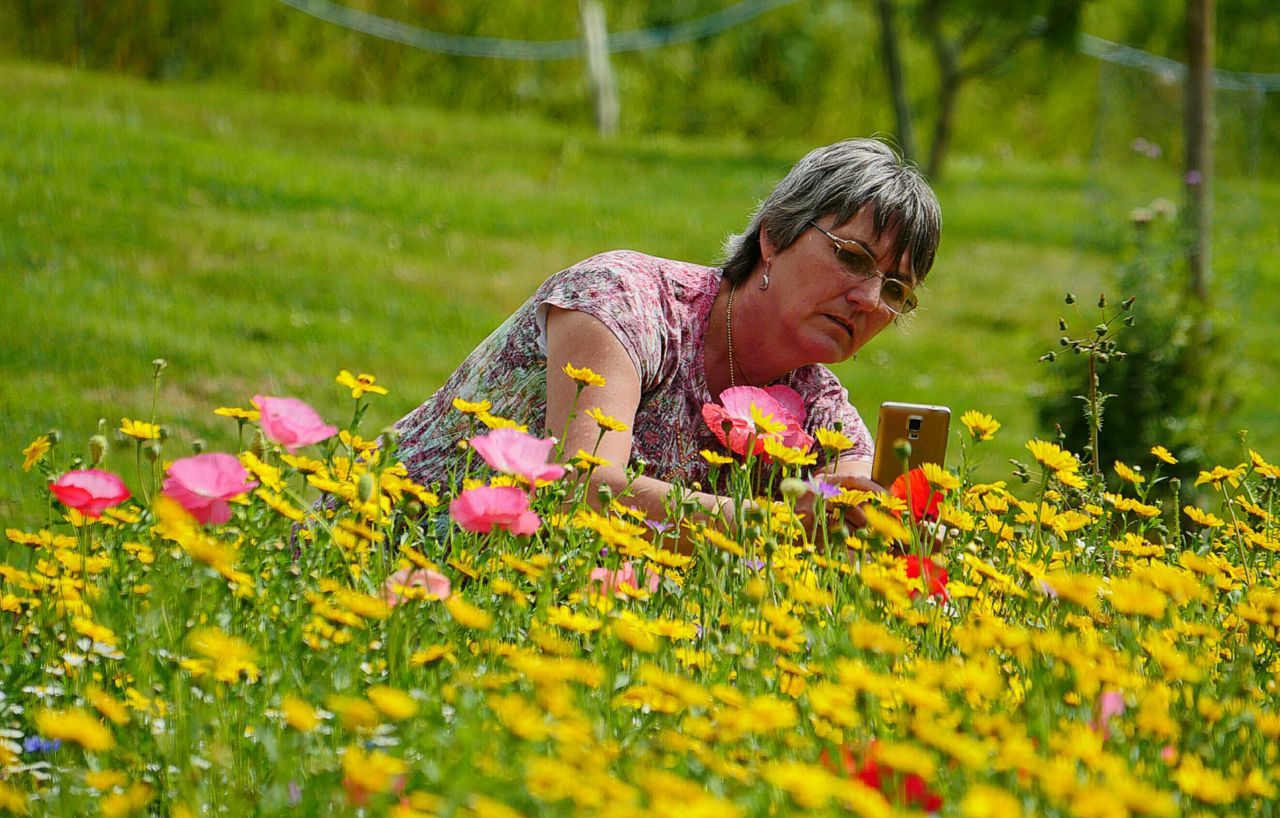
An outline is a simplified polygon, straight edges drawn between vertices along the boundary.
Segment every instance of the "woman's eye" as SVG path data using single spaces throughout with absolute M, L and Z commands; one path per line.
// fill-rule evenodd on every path
M 865 277 L 869 276 L 875 272 L 874 262 L 864 253 L 842 249 L 838 249 L 836 253 L 839 260 L 851 273 Z

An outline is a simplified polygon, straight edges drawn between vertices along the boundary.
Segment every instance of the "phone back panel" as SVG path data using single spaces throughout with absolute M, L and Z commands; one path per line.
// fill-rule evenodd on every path
M 893 452 L 895 441 L 902 439 L 911 443 L 912 451 L 908 462 L 913 469 L 929 462 L 944 466 L 949 431 L 950 409 L 944 406 L 887 402 L 880 407 L 872 474 L 873 480 L 886 488 L 903 472 L 902 463 Z

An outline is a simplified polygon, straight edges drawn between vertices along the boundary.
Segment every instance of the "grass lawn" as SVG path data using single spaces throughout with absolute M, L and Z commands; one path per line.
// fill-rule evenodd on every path
M 215 448 L 233 445 L 236 425 L 211 413 L 219 405 L 244 406 L 255 392 L 301 396 L 332 417 L 347 415 L 349 395 L 332 381 L 339 368 L 372 372 L 393 391 L 372 408 L 370 429 L 393 421 L 428 395 L 467 353 L 549 274 L 597 251 L 622 247 L 711 264 L 726 233 L 741 227 L 753 205 L 811 144 L 770 145 L 644 137 L 609 140 L 540 120 L 358 105 L 328 99 L 270 96 L 227 87 L 162 85 L 21 63 L 0 64 L 0 333 L 0 523 L 11 524 L 35 512 L 33 480 L 21 474 L 19 450 L 37 434 L 56 426 L 79 452 L 99 420 L 150 416 L 152 358 L 167 358 L 157 417 L 174 431 L 165 455 L 179 457 L 198 436 Z M 838 371 L 869 421 L 881 400 L 910 400 L 990 411 L 1006 425 L 987 457 L 992 479 L 1006 476 L 1003 459 L 1017 454 L 1034 429 L 1034 400 L 1043 388 L 1037 356 L 1055 345 L 1062 292 L 1096 293 L 1123 249 L 1126 211 L 1159 195 L 1177 199 L 1177 173 L 1151 162 L 1104 169 L 957 159 L 940 191 L 946 222 L 943 246 L 917 319 L 890 331 Z M 1274 317 L 1280 304 L 1280 225 L 1262 215 L 1280 210 L 1280 179 L 1222 180 L 1217 201 L 1220 305 L 1237 315 L 1241 422 L 1262 452 L 1280 457 Z M 117 448 L 107 465 L 129 476 L 133 454 Z

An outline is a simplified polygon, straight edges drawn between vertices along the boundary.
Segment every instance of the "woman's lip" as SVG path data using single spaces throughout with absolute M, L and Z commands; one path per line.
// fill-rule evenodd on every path
M 838 325 L 848 333 L 851 338 L 854 335 L 852 327 L 845 321 L 833 315 L 826 315 L 826 317 Z

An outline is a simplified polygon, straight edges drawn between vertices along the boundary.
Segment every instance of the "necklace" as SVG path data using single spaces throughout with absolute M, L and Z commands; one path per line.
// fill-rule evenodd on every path
M 728 352 L 729 372 L 730 388 L 736 387 L 734 372 L 736 368 L 735 352 L 732 335 L 733 311 L 733 301 L 736 290 L 736 283 L 731 286 L 728 296 L 726 320 L 726 332 Z M 747 378 L 749 386 L 751 379 Z M 744 371 L 744 377 L 746 377 L 745 369 Z
M 732 334 L 733 314 L 733 301 L 737 286 L 735 282 L 731 287 L 728 297 L 726 315 L 726 332 L 730 388 L 736 387 L 736 383 L 734 373 L 737 366 Z M 792 385 L 795 369 L 788 372 L 783 378 L 779 378 L 775 383 L 784 382 L 788 385 Z M 748 385 L 754 386 L 744 368 L 743 373 Z

